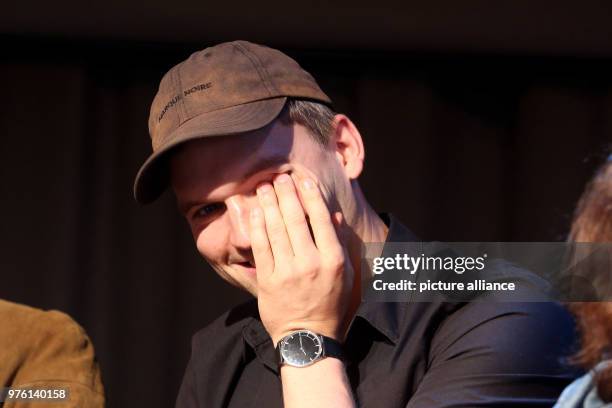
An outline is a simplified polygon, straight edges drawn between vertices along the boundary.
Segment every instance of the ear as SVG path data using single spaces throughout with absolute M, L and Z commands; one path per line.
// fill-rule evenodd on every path
M 349 179 L 357 179 L 363 169 L 363 164 L 365 153 L 362 138 L 359 132 L 351 120 L 346 116 L 342 114 L 337 114 L 334 118 L 334 126 L 330 142 L 341 165 Z

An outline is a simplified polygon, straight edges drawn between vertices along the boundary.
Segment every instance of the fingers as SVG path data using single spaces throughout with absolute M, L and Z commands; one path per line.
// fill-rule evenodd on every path
M 319 189 L 312 179 L 305 178 L 300 181 L 300 189 L 304 208 L 309 217 L 309 221 L 312 228 L 316 246 L 322 254 L 326 254 L 332 256 L 342 256 L 342 250 L 331 215 Z
M 256 207 L 251 209 L 250 216 L 250 234 L 251 246 L 253 253 L 256 269 L 258 277 L 268 275 L 274 271 L 274 260 L 267 235 L 265 222 L 262 208 Z
M 260 205 L 263 210 L 268 241 L 274 258 L 275 264 L 280 265 L 285 265 L 292 260 L 294 254 L 291 245 L 282 215 L 279 208 L 276 195 L 272 186 L 268 183 L 264 183 L 257 188 L 257 194 Z
M 282 173 L 275 178 L 274 183 L 280 209 L 294 254 L 297 256 L 308 256 L 315 248 L 304 212 L 302 205 L 299 200 L 295 186 L 291 177 L 287 174 Z
M 262 219 L 258 218 L 258 211 L 252 212 L 252 244 L 255 258 L 259 257 L 265 264 L 285 265 L 295 257 L 308 257 L 317 249 L 324 257 L 337 258 L 343 256 L 343 248 L 339 238 L 343 233 L 343 221 L 341 212 L 337 212 L 331 215 L 323 198 L 321 191 L 311 178 L 300 179 L 298 189 L 289 175 L 284 173 L 277 176 L 274 180 L 274 188 L 268 183 L 264 183 L 257 188 L 257 194 L 263 215 Z M 260 254 L 255 256 L 255 250 Z

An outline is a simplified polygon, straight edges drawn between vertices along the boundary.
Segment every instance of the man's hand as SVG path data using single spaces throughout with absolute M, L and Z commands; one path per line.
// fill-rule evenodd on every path
M 260 207 L 251 210 L 250 229 L 251 244 L 256 264 L 258 305 L 262 321 L 275 345 L 290 332 L 300 329 L 307 329 L 342 341 L 346 327 L 345 317 L 349 303 L 354 274 L 346 250 L 338 236 L 342 219 L 341 213 L 330 214 L 319 188 L 310 177 L 295 181 L 287 174 L 279 174 L 272 184 L 266 182 L 257 188 Z

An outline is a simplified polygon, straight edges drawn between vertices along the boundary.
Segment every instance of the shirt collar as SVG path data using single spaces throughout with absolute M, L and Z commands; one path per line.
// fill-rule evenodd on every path
M 404 320 L 405 307 L 401 303 L 395 302 L 381 302 L 367 301 L 363 299 L 356 313 L 356 318 L 362 318 L 372 327 L 382 334 L 390 341 L 395 345 L 399 338 L 399 330 L 400 322 Z M 389 228 L 385 243 L 398 242 L 415 242 L 419 239 L 391 213 L 380 213 L 379 215 Z

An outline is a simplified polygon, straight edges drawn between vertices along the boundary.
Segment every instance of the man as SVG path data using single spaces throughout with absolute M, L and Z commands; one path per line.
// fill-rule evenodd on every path
M 330 99 L 295 61 L 278 51 L 242 40 L 206 48 L 170 70 L 164 77 L 151 108 L 149 126 L 154 152 L 141 168 L 135 182 L 135 198 L 142 203 L 153 201 L 170 182 L 179 208 L 189 224 L 199 252 L 223 279 L 251 293 L 257 299 L 236 307 L 194 336 L 192 354 L 177 401 L 177 407 L 353 407 L 550 406 L 572 376 L 560 366 L 558 359 L 571 341 L 572 329 L 570 317 L 554 304 L 482 303 L 381 303 L 361 301 L 361 247 L 363 243 L 415 241 L 415 237 L 390 214 L 377 214 L 367 202 L 357 181 L 363 167 L 364 149 L 360 133 L 348 117 L 332 112 Z
M 71 408 L 87 407 L 92 408 L 103 408 L 105 402 L 103 386 L 98 365 L 95 358 L 93 345 L 81 327 L 65 314 L 57 311 L 45 311 L 6 301 L 0 299 L 0 321 L 2 325 L 0 333 L 0 396 L 4 396 L 5 404 L 0 397 L 0 406 L 7 408 L 23 408 L 48 405 L 56 407 Z M 44 394 L 47 398 L 47 404 L 41 403 L 44 399 L 32 400 L 20 398 L 14 393 L 18 390 L 30 390 L 34 392 L 44 390 Z M 13 389 L 13 394 L 1 393 L 4 387 Z

